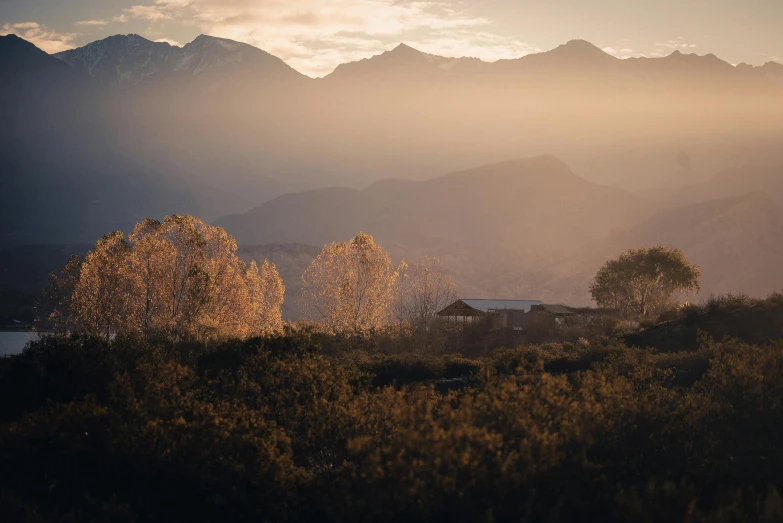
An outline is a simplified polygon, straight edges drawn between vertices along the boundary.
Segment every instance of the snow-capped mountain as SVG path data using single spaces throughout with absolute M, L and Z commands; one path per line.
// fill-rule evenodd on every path
M 165 42 L 154 42 L 135 34 L 113 36 L 91 43 L 79 48 L 62 52 L 55 55 L 75 69 L 105 84 L 136 84 L 147 78 L 175 75 L 199 75 L 210 72 L 232 70 L 252 74 L 294 78 L 303 76 L 280 59 L 262 50 L 246 44 L 225 39 L 202 35 L 182 47 L 173 46 Z

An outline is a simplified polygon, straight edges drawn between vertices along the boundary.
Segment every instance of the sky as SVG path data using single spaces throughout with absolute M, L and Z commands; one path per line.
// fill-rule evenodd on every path
M 327 75 L 339 64 L 375 55 L 403 42 L 422 51 L 451 57 L 470 56 L 492 61 L 551 49 L 572 39 L 584 39 L 621 58 L 636 56 L 666 56 L 676 49 L 686 53 L 714 54 L 732 64 L 744 62 L 759 65 L 769 61 L 783 62 L 783 0 L 195 0 L 0 0 L 0 34 L 15 33 L 51 53 L 73 48 L 115 34 L 135 33 L 154 40 L 183 46 L 201 33 L 245 42 L 276 55 L 301 72 L 315 77 Z

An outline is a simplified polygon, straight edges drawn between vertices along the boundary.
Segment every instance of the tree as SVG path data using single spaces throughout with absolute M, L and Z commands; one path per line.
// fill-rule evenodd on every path
M 282 329 L 281 309 L 284 287 L 274 265 L 265 261 L 260 272 L 254 261 L 249 268 L 236 256 L 237 242 L 221 228 L 209 225 L 189 215 L 174 215 L 168 217 L 161 223 L 154 220 L 146 220 L 138 224 L 131 236 L 133 247 L 133 276 L 136 280 L 136 312 L 139 319 L 137 328 L 143 332 L 164 332 L 175 338 L 207 339 L 267 334 Z
M 74 329 L 74 319 L 72 299 L 75 287 L 79 279 L 81 268 L 81 261 L 77 255 L 72 254 L 63 268 L 59 271 L 50 273 L 45 287 L 35 307 L 36 315 L 35 320 L 36 330 L 58 334 L 64 334 Z
M 608 261 L 599 270 L 590 289 L 593 298 L 599 306 L 619 309 L 624 313 L 645 317 L 658 314 L 675 303 L 677 294 L 699 293 L 700 285 L 699 280 L 701 271 L 699 267 L 688 262 L 680 250 L 659 246 L 651 248 L 630 249 L 615 259 Z
M 249 267 L 236 256 L 237 242 L 221 228 L 208 225 L 196 218 L 186 215 L 172 215 L 161 222 L 150 219 L 138 223 L 127 241 L 119 230 L 98 241 L 76 272 L 70 301 L 66 306 L 74 330 L 90 335 L 108 338 L 120 332 L 138 333 L 146 338 L 161 335 L 177 340 L 187 339 L 202 341 L 267 334 L 282 329 L 281 309 L 284 287 L 274 265 L 266 262 L 259 268 L 254 262 Z M 67 281 L 53 280 L 53 285 L 65 288 Z M 48 314 L 60 318 L 66 315 L 58 310 Z M 67 303 L 63 298 L 57 303 Z M 68 274 L 75 273 L 71 267 Z
M 131 320 L 130 312 L 131 308 L 132 282 L 129 265 L 131 249 L 120 230 L 103 236 L 85 257 L 80 269 L 79 280 L 75 283 L 72 305 L 76 329 L 89 335 L 102 337 L 108 340 L 113 335 L 129 327 Z
M 167 302 L 172 295 L 166 287 L 172 271 L 173 261 L 176 255 L 174 244 L 166 239 L 161 222 L 151 219 L 146 219 L 136 225 L 129 238 L 133 245 L 133 254 L 131 258 L 131 272 L 136 280 L 136 284 L 133 295 L 137 327 L 146 339 L 155 333 L 171 331 L 170 306 Z
M 360 233 L 348 242 L 337 242 L 325 246 L 304 273 L 300 307 L 306 318 L 324 324 L 328 330 L 334 333 L 345 332 L 358 333 L 383 326 L 388 320 L 395 275 L 389 256 L 368 234 Z
M 246 277 L 248 284 L 250 302 L 252 306 L 250 317 L 250 331 L 262 335 L 270 334 L 282 330 L 283 324 L 281 307 L 284 299 L 284 287 L 274 264 L 266 261 L 259 267 L 254 261 L 247 270 Z
M 401 323 L 409 323 L 418 328 L 425 328 L 433 322 L 437 313 L 457 298 L 456 292 L 457 288 L 450 275 L 446 273 L 442 266 L 437 258 L 426 257 L 410 264 L 404 261 L 398 266 L 392 311 L 395 320 Z

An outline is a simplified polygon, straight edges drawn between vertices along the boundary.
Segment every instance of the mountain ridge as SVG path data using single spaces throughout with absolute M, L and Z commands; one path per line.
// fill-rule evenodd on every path
M 534 257 L 550 258 L 570 247 L 572 243 L 587 242 L 611 229 L 618 221 L 637 220 L 652 212 L 651 205 L 623 190 L 592 183 L 577 176 L 562 162 L 549 155 L 497 163 L 410 183 L 386 181 L 370 185 L 364 189 L 328 188 L 280 196 L 243 214 L 226 216 L 215 221 L 244 244 L 301 243 L 317 245 L 349 237 L 360 229 L 375 235 L 383 242 L 404 245 L 415 251 L 429 248 L 515 251 L 521 248 L 540 249 Z M 586 223 L 583 214 L 594 215 Z
M 586 40 L 574 39 L 547 51 L 526 54 L 516 58 L 485 61 L 471 56 L 447 57 L 420 51 L 403 42 L 386 51 L 359 60 L 340 64 L 322 79 L 336 79 L 356 71 L 362 71 L 363 75 L 371 74 L 381 67 L 399 68 L 404 65 L 448 74 L 453 69 L 462 72 L 490 71 L 496 68 L 552 67 L 574 66 L 583 67 L 597 67 L 606 66 L 618 69 L 628 68 L 635 62 L 658 63 L 686 62 L 691 66 L 696 65 L 720 67 L 727 71 L 742 72 L 744 68 L 733 66 L 710 53 L 705 55 L 684 54 L 677 50 L 664 57 L 644 57 L 621 59 L 611 55 Z M 284 61 L 261 49 L 241 42 L 202 34 L 181 47 L 173 46 L 165 42 L 154 42 L 135 34 L 123 35 L 113 35 L 55 55 L 82 71 L 90 71 L 96 66 L 94 53 L 89 52 L 109 42 L 114 43 L 124 38 L 129 42 L 150 49 L 156 49 L 164 65 L 167 58 L 197 47 L 205 41 L 228 43 L 236 48 L 240 47 L 246 51 L 259 52 L 278 61 L 276 67 L 281 70 Z M 757 66 L 750 66 L 749 73 L 760 77 L 769 76 L 776 78 L 783 75 L 783 65 L 773 61 Z M 126 74 L 131 79 L 126 81 L 138 81 L 142 78 Z M 285 65 L 303 77 L 310 78 L 292 68 Z M 776 65 L 781 67 L 781 71 L 777 71 Z
M 282 60 L 262 50 L 248 44 L 202 34 L 183 46 L 173 46 L 166 42 L 155 42 L 136 34 L 111 36 L 71 50 L 61 52 L 54 55 L 82 73 L 105 83 L 136 84 L 151 76 L 162 75 L 185 75 L 196 76 L 207 72 L 243 66 L 252 71 L 291 77 L 306 77 L 289 66 Z

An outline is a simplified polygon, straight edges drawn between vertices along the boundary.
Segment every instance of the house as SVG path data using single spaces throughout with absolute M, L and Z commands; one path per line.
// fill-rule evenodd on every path
M 490 321 L 494 327 L 521 329 L 524 315 L 530 312 L 533 307 L 544 305 L 540 300 L 507 300 L 485 299 L 459 299 L 437 313 L 439 317 L 465 322 Z
M 561 328 L 581 328 L 590 331 L 600 332 L 617 319 L 617 311 L 610 309 L 583 307 L 571 307 L 560 304 L 546 304 L 538 300 L 458 299 L 437 313 L 439 317 L 447 320 L 472 323 L 483 322 L 491 328 L 512 329 L 520 333 L 526 332 L 553 335 Z

